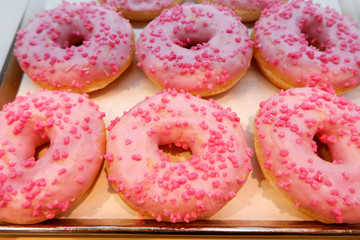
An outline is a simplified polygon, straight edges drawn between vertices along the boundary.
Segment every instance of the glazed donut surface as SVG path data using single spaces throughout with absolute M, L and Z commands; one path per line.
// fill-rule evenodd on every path
M 42 90 L 35 94 L 17 97 L 15 101 L 4 106 L 0 114 L 0 221 L 25 224 L 35 223 L 54 218 L 56 214 L 65 211 L 88 190 L 97 175 L 102 163 L 105 150 L 105 127 L 102 119 L 104 114 L 100 112 L 97 106 L 85 96 L 73 93 L 63 92 L 54 92 L 47 90 Z M 48 142 L 50 146 L 42 156 L 36 156 L 37 148 Z
M 260 108 L 255 120 L 255 148 L 259 162 L 264 174 L 274 188 L 293 203 L 298 209 L 319 221 L 327 223 L 360 223 L 360 184 L 359 180 L 360 160 L 360 140 L 359 136 L 360 126 L 360 107 L 342 97 L 335 96 L 324 91 L 313 88 L 298 88 L 283 91 L 260 104 Z M 320 149 L 320 142 L 328 147 L 329 159 L 319 157 Z
M 154 218 L 158 221 L 186 222 L 211 216 L 217 212 L 229 201 L 234 198 L 246 180 L 251 169 L 251 160 L 252 150 L 248 148 L 244 134 L 237 115 L 213 102 L 197 98 L 188 93 L 178 93 L 174 90 L 164 91 L 137 104 L 120 118 L 114 119 L 109 127 L 107 150 L 105 156 L 108 175 L 108 179 L 122 199 L 132 208 L 147 216 Z M 169 144 L 174 145 L 181 149 L 191 149 L 192 155 L 187 161 L 172 162 L 168 156 L 164 155 L 159 146 Z
M 18 31 L 14 52 L 23 71 L 40 87 L 53 90 L 70 89 L 74 92 L 91 92 L 104 87 L 118 77 L 131 63 L 134 52 L 134 34 L 131 26 L 127 20 L 123 18 L 109 7 L 97 6 L 96 2 L 86 3 L 69 3 L 65 1 L 56 8 L 37 13 L 35 18 L 23 29 Z

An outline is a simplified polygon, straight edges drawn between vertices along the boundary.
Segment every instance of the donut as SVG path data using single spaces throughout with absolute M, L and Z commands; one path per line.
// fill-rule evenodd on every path
M 234 14 L 231 10 L 220 6 L 205 4 L 195 4 L 187 3 L 163 11 L 161 15 L 148 24 L 141 33 L 136 45 L 136 54 L 138 65 L 153 82 L 161 88 L 169 88 L 189 92 L 194 95 L 210 96 L 224 92 L 237 83 L 249 67 L 252 56 L 252 42 L 248 35 L 248 30 Z
M 284 89 L 299 87 L 310 87 L 319 86 L 324 90 L 333 93 L 341 94 L 359 85 L 360 81 L 360 31 L 357 27 L 356 23 L 351 21 L 348 17 L 340 15 L 337 11 L 328 7 L 323 7 L 310 1 L 296 0 L 287 4 L 277 5 L 272 8 L 264 10 L 262 15 L 259 20 L 255 25 L 252 37 L 255 42 L 254 51 L 254 56 L 260 68 L 266 77 L 278 87 Z
M 242 21 L 245 22 L 250 22 L 258 20 L 260 16 L 263 9 L 268 8 L 276 4 L 287 2 L 287 0 L 197 0 L 198 3 L 208 2 L 214 4 L 220 4 L 226 7 L 230 8 L 235 12 L 237 16 L 241 17 Z
M 96 2 L 75 4 L 64 1 L 56 8 L 37 13 L 35 18 L 24 28 L 19 30 L 17 34 L 14 53 L 23 71 L 40 87 L 52 90 L 71 90 L 78 93 L 88 93 L 103 88 L 125 71 L 132 61 L 135 47 L 133 30 L 129 22 L 107 6 L 97 6 Z
M 108 180 L 119 195 L 129 207 L 144 215 L 160 221 L 177 222 L 187 222 L 208 217 L 216 213 L 229 201 L 235 197 L 238 191 L 244 184 L 251 169 L 251 161 L 252 149 L 248 148 L 239 117 L 229 109 L 225 109 L 211 100 L 204 100 L 182 91 L 170 90 L 164 90 L 158 94 L 147 98 L 133 107 L 120 118 L 115 118 L 108 127 L 108 140 L 105 157 Z M 182 151 L 191 150 L 189 158 L 172 160 L 161 147 L 165 145 L 175 147 Z
M 0 220 L 7 222 L 19 224 L 31 224 L 54 218 L 58 213 L 66 211 L 75 201 L 85 194 L 95 179 L 103 162 L 103 157 L 106 145 L 105 128 L 103 120 L 104 113 L 100 112 L 97 105 L 85 96 L 75 93 L 45 90 L 41 90 L 37 93 L 17 97 L 15 101 L 5 105 L 0 113 Z M 46 151 L 46 142 L 50 145 Z
M 113 7 L 118 11 L 122 12 L 123 17 L 127 19 L 138 21 L 147 21 L 152 20 L 158 16 L 159 16 L 162 10 L 173 7 L 178 4 L 182 4 L 182 0 L 99 0 L 99 2 L 103 4 L 107 4 Z
M 287 90 L 260 103 L 260 108 L 255 119 L 255 150 L 262 170 L 265 176 L 276 190 L 302 212 L 319 221 L 326 223 L 360 223 L 360 186 L 359 177 L 360 163 L 359 159 L 360 153 L 360 107 L 342 97 L 337 96 L 316 88 L 305 87 Z

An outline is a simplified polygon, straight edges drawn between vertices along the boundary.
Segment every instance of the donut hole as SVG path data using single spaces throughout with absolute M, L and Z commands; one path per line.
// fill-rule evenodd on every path
M 190 148 L 185 144 L 180 145 L 172 143 L 168 144 L 160 145 L 158 146 L 161 153 L 161 156 L 169 158 L 169 161 L 172 162 L 180 162 L 189 161 L 192 156 L 192 152 Z
M 36 162 L 37 161 L 43 156 L 44 156 L 50 147 L 50 142 L 48 138 L 47 141 L 41 144 L 35 148 L 35 152 L 34 156 Z
M 77 47 L 82 46 L 84 41 L 85 41 L 85 37 L 78 31 L 73 31 L 70 36 L 66 37 L 64 41 L 61 43 L 60 44 L 63 49 L 72 47 L 73 46 Z
M 318 157 L 327 162 L 333 162 L 333 158 L 332 157 L 328 146 L 325 142 L 320 139 L 322 138 L 316 135 L 313 138 L 313 146 L 312 146 L 314 151 L 317 155 Z
M 324 37 L 324 34 L 320 34 L 318 31 L 323 28 L 315 21 L 303 25 L 301 28 L 301 33 L 307 42 L 307 46 L 314 48 L 321 52 L 325 52 L 327 47 L 328 47 L 328 41 L 326 37 Z
M 201 35 L 190 35 L 188 36 L 184 34 L 182 35 L 178 35 L 178 36 L 174 38 L 173 42 L 177 45 L 183 48 L 193 50 L 199 50 L 204 48 L 210 40 L 212 38 L 212 34 L 208 33 L 205 33 Z
M 72 26 L 72 30 L 70 24 L 68 27 L 64 27 L 61 32 L 57 37 L 55 35 L 52 39 L 60 48 L 64 49 L 74 47 L 79 47 L 83 45 L 84 41 L 89 40 L 87 39 L 91 36 L 90 33 L 92 32 L 88 32 L 85 30 L 79 30 L 78 26 Z

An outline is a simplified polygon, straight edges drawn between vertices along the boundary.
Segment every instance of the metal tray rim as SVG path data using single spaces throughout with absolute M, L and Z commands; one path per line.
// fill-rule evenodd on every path
M 118 236 L 123 235 L 153 235 L 157 236 L 170 235 L 175 235 L 218 236 L 222 235 L 235 236 L 261 236 L 265 235 L 290 236 L 360 236 L 360 224 L 353 225 L 349 224 L 325 224 L 313 221 L 262 221 L 254 220 L 250 221 L 242 220 L 200 220 L 189 223 L 178 223 L 156 222 L 155 220 L 131 219 L 53 219 L 41 223 L 28 225 L 6 224 L 0 225 L 0 236 L 8 235 L 15 236 L 50 236 L 54 235 L 59 236 L 63 236 L 108 235 Z

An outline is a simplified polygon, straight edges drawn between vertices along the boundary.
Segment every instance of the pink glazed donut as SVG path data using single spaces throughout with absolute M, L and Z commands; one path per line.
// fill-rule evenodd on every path
M 340 94 L 360 84 L 360 33 L 356 23 L 351 21 L 348 17 L 343 16 L 329 7 L 323 8 L 319 4 L 315 4 L 310 1 L 294 0 L 287 4 L 279 5 L 269 9 L 264 10 L 262 16 L 256 24 L 252 35 L 255 42 L 254 56 L 257 61 L 260 68 L 267 77 L 271 81 L 277 86 L 283 89 L 287 89 L 297 87 L 310 87 L 319 86 L 324 90 Z
M 15 101 L 4 106 L 0 114 L 0 220 L 13 223 L 22 224 L 35 223 L 54 218 L 56 214 L 66 211 L 69 207 L 87 191 L 95 179 L 102 165 L 106 142 L 104 123 L 102 119 L 104 114 L 99 111 L 98 107 L 84 95 L 73 93 L 42 90 L 36 94 L 17 97 Z M 37 153 L 37 148 L 48 142 L 50 146 L 44 154 Z
M 19 30 L 17 36 L 15 54 L 22 69 L 35 83 L 41 87 L 53 90 L 68 89 L 78 93 L 91 92 L 104 87 L 118 77 L 121 73 L 125 71 L 132 61 L 135 47 L 133 30 L 129 22 L 109 7 L 96 6 L 96 2 L 73 4 L 64 1 L 57 8 L 38 13 L 26 28 Z
M 124 17 L 131 20 L 142 21 L 148 21 L 153 19 L 160 15 L 161 11 L 166 8 L 170 8 L 182 3 L 182 0 L 99 0 L 100 3 L 104 3 L 108 4 L 116 9 L 122 12 L 123 16 Z
M 220 4 L 231 9 L 235 12 L 237 16 L 241 17 L 242 21 L 246 22 L 257 21 L 260 16 L 263 9 L 272 7 L 273 5 L 285 2 L 287 2 L 287 0 L 197 0 L 198 3 L 209 2 L 215 4 Z
M 252 56 L 252 43 L 246 28 L 230 9 L 215 5 L 203 4 L 184 4 L 162 12 L 162 14 L 147 25 L 141 34 L 136 44 L 136 56 L 139 62 L 138 64 L 155 84 L 162 88 L 172 88 L 178 91 L 182 89 L 195 95 L 210 96 L 224 92 L 236 84 L 245 73 L 250 64 Z
M 264 174 L 270 181 L 271 185 L 303 212 L 319 221 L 327 223 L 360 223 L 360 183 L 359 179 L 360 165 L 360 107 L 342 97 L 339 97 L 315 88 L 299 88 L 283 91 L 260 104 L 260 108 L 255 120 L 255 148 L 259 162 Z M 328 161 L 320 155 L 322 144 L 328 147 Z
M 246 180 L 251 169 L 251 160 L 252 150 L 248 148 L 239 117 L 229 109 L 224 109 L 212 100 L 208 101 L 195 97 L 188 93 L 178 92 L 174 90 L 166 90 L 139 103 L 121 117 L 114 120 L 108 128 L 109 136 L 105 158 L 107 163 L 108 179 L 122 199 L 132 208 L 147 216 L 154 218 L 158 221 L 187 222 L 211 216 L 217 212 L 229 201 L 235 197 L 238 191 Z M 174 145 L 181 149 L 191 149 L 192 155 L 188 161 L 172 161 L 158 146 L 169 144 Z

